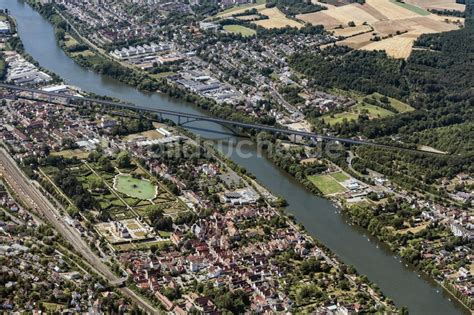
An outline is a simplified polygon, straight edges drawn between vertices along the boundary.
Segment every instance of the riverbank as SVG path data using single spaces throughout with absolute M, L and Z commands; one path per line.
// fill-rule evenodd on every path
M 258 155 L 257 150 L 253 145 L 247 144 L 241 147 L 245 157 L 237 155 L 232 149 L 239 141 L 232 138 L 222 145 L 222 149 L 233 162 L 247 169 L 255 175 L 257 179 L 275 194 L 283 197 L 289 202 L 288 210 L 299 222 L 303 222 L 309 233 L 320 240 L 348 265 L 353 265 L 361 274 L 365 274 L 399 305 L 407 305 L 412 314 L 450 314 L 459 313 L 459 309 L 438 294 L 432 284 L 418 278 L 415 273 L 395 261 L 390 254 L 376 247 L 374 243 L 368 242 L 361 231 L 353 226 L 349 226 L 330 203 L 311 194 L 298 183 L 284 173 L 264 156 Z M 61 75 L 68 83 L 99 95 L 107 95 L 132 103 L 137 103 L 154 108 L 179 110 L 184 112 L 208 115 L 190 104 L 156 94 L 142 93 L 123 84 L 79 67 L 73 62 L 58 48 L 50 25 L 22 2 L 8 1 L 0 1 L 2 5 L 20 17 L 20 29 L 27 51 L 37 59 L 41 65 Z M 225 132 L 225 130 L 216 125 L 196 122 L 192 126 Z M 216 134 L 195 129 L 203 138 L 217 139 Z M 38 41 L 44 44 L 38 46 Z
M 416 198 L 408 193 L 403 194 L 397 193 L 400 188 L 384 180 L 385 184 L 378 186 L 371 180 L 358 175 L 344 167 L 347 156 L 343 153 L 336 157 L 325 156 L 324 150 L 316 150 L 310 147 L 303 148 L 279 143 L 271 143 L 271 160 L 315 194 L 330 200 L 349 218 L 351 224 L 359 226 L 389 248 L 391 252 L 401 257 L 404 261 L 429 277 L 432 282 L 438 284 L 448 293 L 467 311 L 472 312 L 472 300 L 464 296 L 452 285 L 456 282 L 455 275 L 460 267 L 470 270 L 469 262 L 467 266 L 463 258 L 455 252 L 448 257 L 448 251 L 453 252 L 456 244 L 456 250 L 461 250 L 468 254 L 469 248 L 467 241 L 457 240 L 449 229 L 449 225 L 436 222 L 428 226 L 430 221 L 426 218 L 422 221 L 421 210 L 410 211 L 402 209 L 391 210 L 394 206 L 406 203 L 406 208 L 410 209 L 415 205 L 405 201 Z M 425 241 L 430 238 L 447 239 L 438 243 Z M 416 209 L 430 205 L 421 203 L 416 205 Z M 405 218 L 401 219 L 399 213 L 404 213 Z M 398 198 L 392 206 L 392 198 Z M 441 248 L 430 250 L 428 246 Z M 448 269 L 450 276 L 446 277 Z M 428 227 L 426 230 L 419 227 Z M 311 178 L 318 181 L 313 182 Z
M 53 25 L 56 39 L 58 44 L 65 53 L 80 66 L 100 74 L 108 76 L 145 92 L 161 93 L 169 97 L 184 101 L 192 104 L 208 112 L 214 116 L 220 118 L 250 123 L 266 123 L 265 117 L 262 120 L 240 111 L 236 111 L 231 105 L 224 103 L 219 104 L 214 100 L 203 97 L 167 81 L 166 77 L 158 78 L 145 71 L 118 61 L 113 58 L 104 50 L 93 44 L 82 36 L 77 30 L 58 10 L 54 4 L 45 5 L 41 5 L 37 2 L 27 1 L 30 5 Z

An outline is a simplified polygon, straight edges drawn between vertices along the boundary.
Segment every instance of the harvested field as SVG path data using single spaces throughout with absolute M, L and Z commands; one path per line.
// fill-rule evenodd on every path
M 402 32 L 406 32 L 410 30 L 410 28 L 415 24 L 413 23 L 407 23 L 407 20 L 388 20 L 384 21 L 380 21 L 373 24 L 373 26 L 375 30 L 379 35 L 379 36 L 383 37 L 387 36 L 391 34 L 394 35 L 397 31 Z
M 345 45 L 350 47 L 354 49 L 360 49 L 365 46 L 373 42 L 370 39 L 373 37 L 372 33 L 366 33 L 364 34 L 363 34 L 348 38 L 338 42 L 339 45 Z
M 373 30 L 369 25 L 359 25 L 355 27 L 348 27 L 341 29 L 334 29 L 334 35 L 339 36 L 345 37 L 349 37 L 364 33 L 369 32 Z
M 465 20 L 464 18 L 447 16 L 442 16 L 436 15 L 432 14 L 434 15 L 430 15 L 429 18 L 446 23 L 450 23 L 460 25 L 464 25 Z
M 419 35 L 407 33 L 402 35 L 396 36 L 379 41 L 372 42 L 361 49 L 368 50 L 385 50 L 387 54 L 395 58 L 408 58 L 412 50 L 413 44 L 418 36 Z
M 378 19 L 371 15 L 361 8 L 362 6 L 358 4 L 352 4 L 325 11 L 324 13 L 329 16 L 337 20 L 342 24 L 347 25 L 351 20 L 358 25 L 366 22 L 370 24 L 376 22 Z
M 327 29 L 332 29 L 338 26 L 343 24 L 347 25 L 347 23 L 340 23 L 342 22 L 324 13 L 330 11 L 328 10 L 326 11 L 322 11 L 305 14 L 297 15 L 296 17 L 301 20 L 307 23 L 310 23 L 314 25 L 322 25 Z
M 383 14 L 379 11 L 377 10 L 373 7 L 368 4 L 364 4 L 366 5 L 361 6 L 362 9 L 375 18 L 380 21 L 388 20 L 388 17 Z
M 355 49 L 378 50 L 384 50 L 391 56 L 397 58 L 407 58 L 411 53 L 413 44 L 421 34 L 443 32 L 455 30 L 464 22 L 462 18 L 444 17 L 431 14 L 419 5 L 427 5 L 429 1 L 419 0 L 413 0 L 404 4 L 395 3 L 394 0 L 367 0 L 365 5 L 353 4 L 334 8 L 321 12 L 301 15 L 297 17 L 312 24 L 323 24 L 326 29 L 334 29 L 334 34 L 345 38 L 337 44 L 346 45 Z M 361 27 L 363 22 L 367 22 L 374 29 L 373 33 L 369 31 L 363 32 L 351 31 L 351 28 L 335 29 L 338 25 L 347 25 L 351 20 Z M 455 0 L 435 0 L 434 4 L 446 3 Z M 371 41 L 376 34 L 381 40 L 379 41 Z
M 431 15 L 427 17 L 418 17 L 410 19 L 411 21 L 416 23 L 416 24 L 421 26 L 424 28 L 432 30 L 434 32 L 444 32 L 454 30 L 459 28 L 460 27 L 454 24 L 449 24 L 438 20 L 438 19 L 432 17 L 435 15 Z
M 279 9 L 274 7 L 274 8 L 265 9 L 258 12 L 269 17 L 269 19 L 252 22 L 265 28 L 283 28 L 287 26 L 295 27 L 300 28 L 304 26 L 300 23 L 290 19 L 285 16 Z
M 419 16 L 419 14 L 412 11 L 404 8 L 393 3 L 388 0 L 366 0 L 366 3 L 385 16 L 390 20 L 402 19 Z

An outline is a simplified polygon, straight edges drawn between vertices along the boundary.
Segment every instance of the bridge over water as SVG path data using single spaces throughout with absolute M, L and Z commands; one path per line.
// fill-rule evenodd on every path
M 325 135 L 310 132 L 288 129 L 267 125 L 242 122 L 219 118 L 195 114 L 156 108 L 152 108 L 135 104 L 118 102 L 87 97 L 77 96 L 45 91 L 26 87 L 0 83 L 0 87 L 14 92 L 16 96 L 20 98 L 37 99 L 41 96 L 46 97 L 51 103 L 56 99 L 64 99 L 67 106 L 78 106 L 74 103 L 86 103 L 90 104 L 94 103 L 114 108 L 131 110 L 156 114 L 161 118 L 168 117 L 174 117 L 178 125 L 186 127 L 186 125 L 195 121 L 205 121 L 215 123 L 226 127 L 231 130 L 236 127 L 249 130 L 264 131 L 276 134 L 286 135 L 296 140 L 296 136 L 315 141 L 329 141 L 349 144 L 352 145 L 366 145 L 383 148 L 390 149 L 402 150 L 427 154 L 438 154 L 415 149 L 410 149 L 399 146 L 383 144 L 362 140 Z

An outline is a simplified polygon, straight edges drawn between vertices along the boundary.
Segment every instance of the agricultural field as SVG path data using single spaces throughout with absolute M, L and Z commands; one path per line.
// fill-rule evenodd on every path
M 465 5 L 463 4 L 456 3 L 456 0 L 405 0 L 404 2 L 408 4 L 414 5 L 428 10 L 430 9 L 445 10 L 451 10 L 464 11 L 465 9 Z
M 425 16 L 430 15 L 430 12 L 418 6 L 403 2 L 399 2 L 395 0 L 390 0 L 391 2 L 396 4 L 397 5 L 409 10 L 420 15 Z
M 226 25 L 223 27 L 225 31 L 236 34 L 239 34 L 245 37 L 254 36 L 256 33 L 256 31 L 252 29 L 239 25 Z
M 325 195 L 329 195 L 339 193 L 346 191 L 346 190 L 335 178 L 330 175 L 316 175 L 312 176 L 308 176 L 308 179 Z
M 366 0 L 365 4 L 361 5 L 356 3 L 337 7 L 331 7 L 327 10 L 313 13 L 298 15 L 297 19 L 316 25 L 320 24 L 329 30 L 333 30 L 337 36 L 346 37 L 339 44 L 346 45 L 355 49 L 376 50 L 385 50 L 389 56 L 396 58 L 408 58 L 413 48 L 413 44 L 420 35 L 428 33 L 444 32 L 458 29 L 464 23 L 462 18 L 443 17 L 427 12 L 429 1 L 415 0 L 400 3 L 394 0 Z M 357 34 L 355 30 L 351 32 L 347 26 L 349 22 L 353 22 L 358 26 L 371 26 L 375 32 Z M 439 3 L 450 1 L 434 1 Z M 345 29 L 339 29 L 342 25 Z
M 283 28 L 288 26 L 300 28 L 303 27 L 303 24 L 294 20 L 287 18 L 278 8 L 274 7 L 275 8 L 267 8 L 258 12 L 269 17 L 269 19 L 261 20 L 253 22 L 255 24 L 269 29 L 272 28 Z
M 347 26 L 343 28 L 334 29 L 333 33 L 337 36 L 345 37 L 349 37 L 369 32 L 370 32 L 374 29 L 371 26 L 367 25 L 358 25 L 354 27 L 349 27 Z
M 157 187 L 147 180 L 135 178 L 129 175 L 117 175 L 114 180 L 114 189 L 122 193 L 131 197 L 136 198 L 143 200 L 151 200 L 155 198 L 157 193 Z

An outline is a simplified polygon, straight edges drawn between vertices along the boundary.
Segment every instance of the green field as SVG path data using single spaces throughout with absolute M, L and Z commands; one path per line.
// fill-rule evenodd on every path
M 156 192 L 156 186 L 148 181 L 134 178 L 128 175 L 117 175 L 115 179 L 115 183 L 114 188 L 118 191 L 129 196 L 143 200 L 147 200 L 155 198 Z
M 391 106 L 400 113 L 402 113 L 414 111 L 414 108 L 407 104 L 396 99 L 389 97 L 388 98 Z M 384 96 L 378 93 L 375 93 L 371 95 L 368 97 L 373 98 L 379 100 Z
M 313 176 L 308 176 L 308 179 L 325 195 L 333 194 L 343 192 L 345 191 L 345 188 L 336 181 L 332 176 L 328 175 L 315 175 Z
M 245 37 L 247 37 L 252 36 L 256 34 L 256 31 L 252 29 L 239 25 L 226 25 L 223 27 L 225 31 L 236 34 L 239 34 Z
M 383 118 L 394 115 L 394 113 L 384 108 L 379 107 L 379 106 L 372 105 L 370 104 L 360 103 L 356 105 L 352 107 L 352 108 L 356 110 L 360 113 L 360 111 L 364 110 L 364 109 L 368 111 L 368 116 L 373 119 L 376 118 Z
M 417 6 L 402 2 L 397 1 L 395 0 L 391 0 L 391 2 L 399 6 L 418 14 L 424 16 L 431 15 L 429 14 L 431 13 L 426 10 Z
M 333 115 L 333 117 L 329 114 L 322 116 L 322 118 L 324 122 L 329 124 L 330 125 L 334 125 L 337 123 L 342 123 L 345 118 L 347 121 L 356 120 L 358 119 L 359 115 L 354 113 L 348 112 L 344 112 L 342 113 L 338 113 Z
M 333 173 L 329 175 L 339 182 L 343 182 L 350 179 L 351 178 L 344 173 L 342 172 L 336 172 L 338 173 Z

